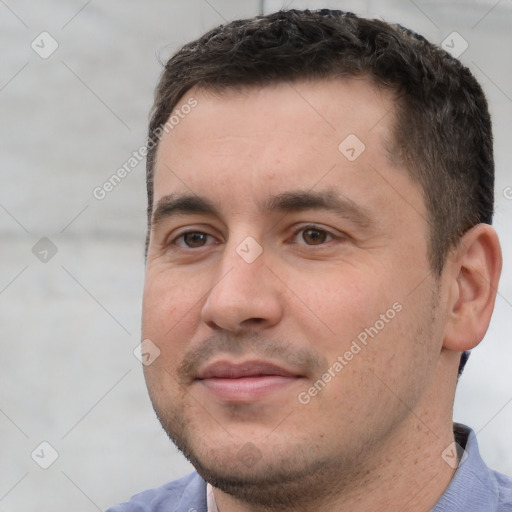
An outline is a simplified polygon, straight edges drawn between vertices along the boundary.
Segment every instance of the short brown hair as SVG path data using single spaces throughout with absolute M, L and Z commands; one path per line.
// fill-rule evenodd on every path
M 229 88 L 260 87 L 278 82 L 353 76 L 368 77 L 378 86 L 391 91 L 396 99 L 395 123 L 389 150 L 392 158 L 401 163 L 422 188 L 430 226 L 429 259 L 435 275 L 441 273 L 448 252 L 468 229 L 477 223 L 492 223 L 494 171 L 491 123 L 485 96 L 480 86 L 469 70 L 456 59 L 421 36 L 401 26 L 358 17 L 351 13 L 324 9 L 317 11 L 288 10 L 222 25 L 183 47 L 166 64 L 157 88 L 149 128 L 147 167 L 148 221 L 151 222 L 153 195 L 153 176 L 158 140 L 154 130 L 161 130 L 181 98 L 193 87 L 217 91 Z

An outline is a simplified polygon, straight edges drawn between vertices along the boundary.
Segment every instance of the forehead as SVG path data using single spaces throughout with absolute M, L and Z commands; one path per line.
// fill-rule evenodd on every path
M 369 78 L 355 78 L 345 78 L 275 83 L 264 87 L 250 86 L 223 89 L 219 91 L 196 87 L 189 90 L 180 100 L 170 118 L 171 126 L 164 138 L 185 145 L 195 139 L 207 140 L 214 136 L 218 138 L 227 135 L 243 135 L 249 133 L 251 137 L 278 129 L 288 128 L 297 134 L 305 133 L 330 145 L 344 135 L 354 134 L 366 139 L 374 147 L 385 141 L 379 140 L 383 135 L 389 136 L 394 116 L 394 104 L 390 93 L 372 84 Z M 192 110 L 186 105 L 193 101 L 197 106 Z M 216 125 L 212 131 L 212 120 Z
M 336 79 L 275 84 L 261 88 L 251 87 L 238 90 L 227 89 L 218 93 L 196 88 L 188 91 L 180 101 L 174 112 L 174 125 L 162 138 L 157 152 L 154 182 L 154 204 L 162 197 L 175 192 L 200 194 L 222 192 L 224 198 L 229 198 L 229 192 L 236 194 L 249 187 L 252 195 L 261 199 L 270 186 L 275 194 L 291 189 L 312 188 L 321 181 L 327 188 L 337 185 L 354 189 L 355 194 L 370 195 L 377 184 L 382 190 L 381 171 L 390 169 L 394 165 L 387 148 L 391 138 L 394 119 L 394 104 L 391 96 L 374 86 L 367 78 Z M 196 106 L 192 109 L 183 107 L 192 100 Z M 402 175 L 398 180 L 405 178 L 404 169 L 394 169 Z M 394 194 L 388 186 L 387 195 Z

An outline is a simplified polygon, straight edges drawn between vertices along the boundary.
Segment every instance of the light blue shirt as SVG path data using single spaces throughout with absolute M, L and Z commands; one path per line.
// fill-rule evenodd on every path
M 462 425 L 455 424 L 456 440 L 461 446 L 465 447 L 466 455 L 445 492 L 432 510 L 432 512 L 512 512 L 512 478 L 496 472 L 486 466 L 480 455 L 475 433 L 470 429 Z M 130 501 L 110 508 L 107 512 L 207 512 L 206 489 L 206 483 L 196 471 L 189 475 L 173 482 L 168 483 L 160 487 L 142 492 L 132 497 Z
M 512 512 L 512 478 L 492 470 L 487 467 L 480 455 L 476 435 L 473 430 L 463 425 L 455 424 L 453 429 L 456 433 L 456 441 L 465 448 L 467 458 L 459 466 L 448 487 L 431 512 Z

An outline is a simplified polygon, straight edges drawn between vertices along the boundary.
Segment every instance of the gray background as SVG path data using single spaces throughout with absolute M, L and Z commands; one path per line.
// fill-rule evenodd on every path
M 160 67 L 157 54 L 164 60 L 179 46 L 225 20 L 255 15 L 262 7 L 261 1 L 207 0 L 155 0 L 147 2 L 85 0 L 32 2 L 25 0 L 0 0 L 0 178 L 0 298 L 1 374 L 0 415 L 0 512 L 43 511 L 99 511 L 145 488 L 155 486 L 188 472 L 190 467 L 161 431 L 147 398 L 139 362 L 132 353 L 139 341 L 145 219 L 144 161 L 101 201 L 93 198 L 92 190 L 107 180 L 144 142 L 148 112 Z M 512 229 L 512 201 L 505 198 L 512 185 L 510 138 L 512 131 L 511 0 L 459 2 L 411 1 L 371 1 L 301 2 L 284 2 L 291 7 L 335 7 L 399 22 L 422 33 L 439 44 L 455 30 L 470 44 L 460 58 L 476 73 L 488 95 L 495 125 L 497 175 L 495 224 L 503 243 L 505 266 L 492 324 L 483 344 L 474 351 L 456 396 L 455 418 L 475 428 L 486 461 L 500 471 L 512 474 L 512 452 L 508 438 L 512 423 L 512 345 L 509 340 L 512 324 Z M 47 30 L 60 46 L 45 60 L 30 47 L 33 40 L 48 51 L 50 40 L 41 43 L 40 33 Z M 37 465 L 50 462 L 51 450 L 38 446 L 46 440 L 60 455 L 46 471 Z M 283 0 L 268 0 L 262 6 L 266 13 L 283 6 Z M 45 241 L 31 250 L 42 237 L 49 237 L 58 253 Z

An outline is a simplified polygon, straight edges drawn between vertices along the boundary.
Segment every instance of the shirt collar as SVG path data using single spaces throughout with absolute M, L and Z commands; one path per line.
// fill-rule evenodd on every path
M 207 511 L 208 512 L 218 512 L 218 510 L 217 506 L 213 492 L 213 488 L 210 483 L 207 483 L 206 486 Z
M 474 512 L 489 512 L 497 509 L 499 492 L 494 472 L 486 466 L 480 455 L 475 432 L 468 427 L 455 423 L 454 432 L 456 441 L 464 450 L 456 471 L 448 487 L 431 512 L 455 512 L 463 510 L 470 510 Z

